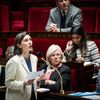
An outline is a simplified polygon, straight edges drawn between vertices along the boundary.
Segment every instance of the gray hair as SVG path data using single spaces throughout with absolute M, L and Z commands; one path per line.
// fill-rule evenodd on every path
M 48 65 L 51 65 L 49 59 L 50 55 L 51 55 L 57 50 L 59 50 L 61 54 L 61 60 L 63 60 L 63 53 L 60 46 L 56 44 L 52 44 L 48 49 L 46 55 L 46 60 Z

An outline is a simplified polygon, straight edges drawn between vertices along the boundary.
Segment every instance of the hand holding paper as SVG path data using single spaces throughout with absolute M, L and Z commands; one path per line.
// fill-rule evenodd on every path
M 33 80 L 37 77 L 42 76 L 40 75 L 44 74 L 44 70 L 36 72 L 29 72 L 29 74 L 27 78 L 29 80 Z

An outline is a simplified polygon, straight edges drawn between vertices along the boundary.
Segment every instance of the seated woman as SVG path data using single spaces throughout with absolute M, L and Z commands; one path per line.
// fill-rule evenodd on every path
M 76 26 L 78 27 L 73 27 L 71 31 L 71 34 L 72 40 L 69 41 L 66 46 L 64 53 L 67 59 L 69 55 L 70 56 L 70 60 L 74 61 L 78 63 L 84 63 L 85 66 L 85 62 L 92 62 L 90 63 L 95 65 L 93 66 L 99 67 L 100 65 L 100 58 L 99 49 L 97 47 L 96 43 L 93 41 L 91 41 L 86 39 L 86 35 L 82 27 L 83 26 Z M 98 87 L 100 91 L 100 85 L 99 87 L 100 83 L 100 78 L 97 80 L 97 84 L 99 81 L 99 85 L 97 85 L 97 89 Z M 100 77 L 100 74 L 98 74 L 99 76 Z
M 45 74 L 43 76 L 41 81 L 40 82 L 40 87 L 48 88 L 51 90 L 49 91 L 55 92 L 59 92 L 61 89 L 61 83 L 62 85 L 64 90 L 67 91 L 65 90 L 70 90 L 70 68 L 67 66 L 63 64 L 62 65 L 63 54 L 61 49 L 58 45 L 54 44 L 52 44 L 48 49 L 46 55 L 46 61 L 47 67 L 45 67 Z M 61 82 L 61 78 L 62 76 L 62 84 Z M 61 75 L 61 77 L 59 76 Z M 59 74 L 60 72 L 60 75 Z
M 66 57 L 68 58 L 67 55 L 69 55 L 71 59 L 72 60 L 73 60 L 79 63 L 86 62 L 91 62 L 97 66 L 100 66 L 100 60 L 99 49 L 97 47 L 96 43 L 93 41 L 88 40 L 86 39 L 86 35 L 82 27 L 83 26 L 76 26 L 78 27 L 73 27 L 71 31 L 71 34 L 72 40 L 68 41 L 68 42 L 67 44 L 64 52 Z

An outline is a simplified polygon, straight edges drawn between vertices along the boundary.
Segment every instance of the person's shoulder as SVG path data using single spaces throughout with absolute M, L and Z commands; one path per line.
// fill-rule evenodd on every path
M 14 56 L 9 59 L 14 60 L 18 60 L 19 58 L 19 56 L 17 55 Z
M 87 45 L 91 45 L 95 44 L 95 42 L 91 40 L 88 40 L 87 43 Z
M 64 64 L 62 64 L 62 69 L 64 70 L 68 70 L 66 71 L 70 70 L 70 67 Z
M 51 9 L 50 12 L 52 13 L 58 10 L 60 8 L 57 7 L 55 7 Z
M 81 9 L 80 8 L 75 6 L 71 4 L 70 5 L 70 9 L 71 9 L 75 12 L 81 11 Z
M 31 57 L 37 60 L 38 59 L 36 55 L 32 54 L 31 53 Z
M 8 60 L 7 64 L 8 63 L 14 62 L 15 63 L 19 61 L 19 57 L 20 56 L 16 55 L 12 57 Z

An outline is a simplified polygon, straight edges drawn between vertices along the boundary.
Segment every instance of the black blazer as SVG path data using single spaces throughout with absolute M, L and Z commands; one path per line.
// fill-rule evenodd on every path
M 50 80 L 52 80 L 56 82 L 55 84 L 51 85 L 45 85 L 45 80 L 42 80 L 40 83 L 40 87 L 44 88 L 48 88 L 51 90 L 49 91 L 55 92 L 59 92 L 61 88 L 61 81 L 59 76 L 57 72 L 58 71 L 54 71 L 50 77 Z M 62 77 L 63 81 L 63 88 L 66 92 L 66 90 L 70 90 L 70 68 L 67 66 L 63 64 L 62 65 L 62 66 L 58 68 L 58 70 L 60 73 Z M 45 71 L 47 68 L 46 66 Z

